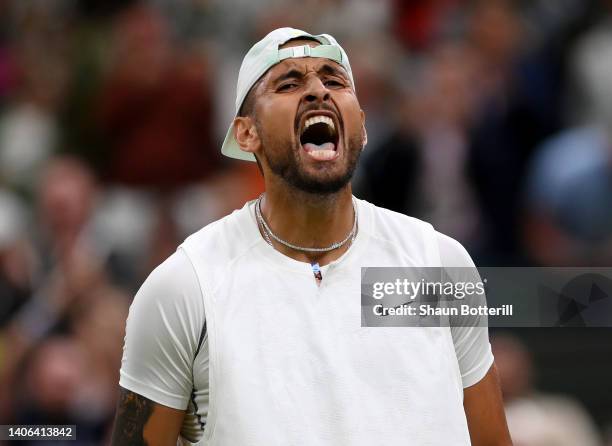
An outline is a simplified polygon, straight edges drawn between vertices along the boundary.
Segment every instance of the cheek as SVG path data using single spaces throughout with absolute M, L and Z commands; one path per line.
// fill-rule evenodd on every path
M 352 136 L 356 134 L 361 134 L 362 130 L 362 120 L 361 109 L 358 102 L 353 98 L 352 100 L 348 100 L 343 104 L 339 104 L 341 108 L 339 109 L 343 110 L 343 117 L 346 136 L 348 137 Z
M 277 102 L 263 103 L 259 111 L 260 123 L 268 136 L 275 139 L 283 139 L 292 138 L 294 133 L 294 128 L 295 110 L 287 104 L 283 104 L 282 102 L 276 101 Z

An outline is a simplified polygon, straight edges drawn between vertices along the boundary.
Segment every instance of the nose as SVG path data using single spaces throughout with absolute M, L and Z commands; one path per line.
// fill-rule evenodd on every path
M 307 102 L 322 102 L 329 101 L 330 97 L 330 92 L 319 77 L 315 76 L 309 76 L 311 77 L 307 80 L 306 87 L 304 94 L 304 100 Z

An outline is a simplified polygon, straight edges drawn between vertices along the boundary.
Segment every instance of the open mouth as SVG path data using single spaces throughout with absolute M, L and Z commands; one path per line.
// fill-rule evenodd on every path
M 334 159 L 337 155 L 337 147 L 339 139 L 339 135 L 333 120 L 330 116 L 324 115 L 313 115 L 305 121 L 300 137 L 300 141 L 303 148 L 310 156 L 316 160 L 323 161 Z

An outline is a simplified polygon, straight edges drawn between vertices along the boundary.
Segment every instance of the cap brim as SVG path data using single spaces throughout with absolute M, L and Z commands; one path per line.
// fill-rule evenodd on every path
M 252 153 L 241 150 L 234 136 L 233 123 L 232 123 L 229 128 L 223 143 L 221 150 L 222 154 L 229 157 L 242 160 L 247 161 L 255 162 L 256 160 Z

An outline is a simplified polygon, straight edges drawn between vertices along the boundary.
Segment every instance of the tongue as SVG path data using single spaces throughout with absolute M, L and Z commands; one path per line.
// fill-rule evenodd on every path
M 334 144 L 330 142 L 327 142 L 319 145 L 312 143 L 306 143 L 302 145 L 307 154 L 313 159 L 319 161 L 328 161 L 334 159 L 337 155 Z

